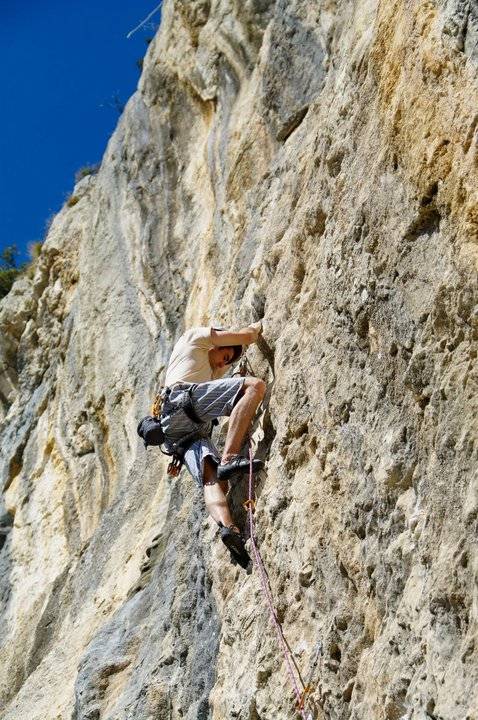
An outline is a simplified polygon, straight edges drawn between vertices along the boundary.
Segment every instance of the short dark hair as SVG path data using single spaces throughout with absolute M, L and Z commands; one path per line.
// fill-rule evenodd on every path
M 243 346 L 241 345 L 237 345 L 233 346 L 227 346 L 232 349 L 234 353 L 232 359 L 226 364 L 232 364 L 236 362 L 241 356 L 243 351 Z

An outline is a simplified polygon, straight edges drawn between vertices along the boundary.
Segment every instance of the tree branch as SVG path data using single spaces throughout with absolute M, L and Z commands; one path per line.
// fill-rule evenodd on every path
M 153 11 L 138 25 L 131 31 L 127 34 L 126 38 L 128 39 L 139 29 L 148 22 L 153 15 L 161 8 L 162 2 L 156 7 L 155 7 Z

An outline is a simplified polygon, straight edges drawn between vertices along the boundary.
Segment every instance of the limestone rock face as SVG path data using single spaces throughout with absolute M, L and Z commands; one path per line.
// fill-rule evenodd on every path
M 251 576 L 232 566 L 189 476 L 168 480 L 165 459 L 153 449 L 145 450 L 136 434 L 175 341 L 186 327 L 202 324 L 240 325 L 264 317 L 264 337 L 248 354 L 255 373 L 268 381 L 268 392 L 254 431 L 256 454 L 267 462 L 257 482 L 257 533 L 280 620 L 303 680 L 310 680 L 306 717 L 335 720 L 478 720 L 477 557 L 478 489 L 477 465 L 478 15 L 475 2 L 451 1 L 342 0 L 164 0 L 162 25 L 145 58 L 143 75 L 106 150 L 99 174 L 83 179 L 53 223 L 32 279 L 20 279 L 0 305 L 1 500 L 0 513 L 0 713 L 3 720 L 291 720 L 299 715 L 255 571 Z M 244 523 L 244 482 L 230 491 L 238 522 Z

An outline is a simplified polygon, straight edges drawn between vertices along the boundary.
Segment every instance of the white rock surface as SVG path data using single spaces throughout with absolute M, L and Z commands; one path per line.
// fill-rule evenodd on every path
M 260 0 L 164 0 L 162 27 L 149 48 L 138 92 L 131 99 L 108 146 L 99 173 L 82 181 L 53 223 L 32 279 L 20 279 L 0 305 L 0 366 L 2 506 L 0 510 L 0 704 L 2 720 L 287 720 L 298 716 L 257 579 L 232 567 L 187 473 L 177 481 L 167 480 L 161 454 L 144 450 L 136 433 L 175 341 L 186 326 L 202 323 L 241 324 L 264 316 L 264 339 L 249 354 L 255 372 L 268 381 L 269 392 L 256 428 L 257 454 L 267 462 L 257 486 L 258 535 L 280 618 L 304 681 L 313 669 L 307 712 L 320 720 L 478 720 L 477 576 L 477 300 L 478 14 L 474 5 L 458 0 L 440 2 Z M 230 494 L 239 522 L 245 488 L 241 483 Z M 145 548 L 158 535 L 147 567 L 140 571 Z M 319 640 L 323 651 L 313 666 Z

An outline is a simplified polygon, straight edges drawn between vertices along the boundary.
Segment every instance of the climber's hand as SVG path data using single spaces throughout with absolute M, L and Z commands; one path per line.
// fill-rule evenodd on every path
M 257 341 L 262 333 L 263 328 L 262 325 L 262 321 L 257 321 L 249 326 L 251 331 L 252 331 L 253 337 L 252 342 L 257 342 Z

